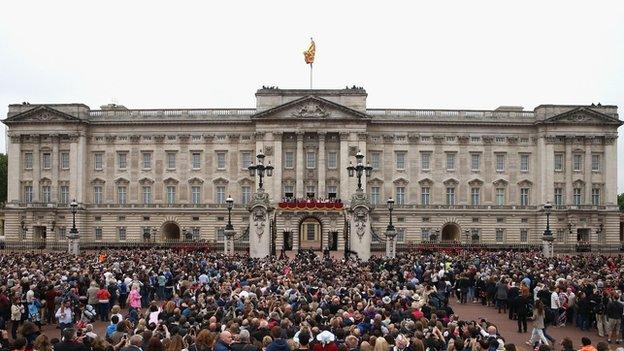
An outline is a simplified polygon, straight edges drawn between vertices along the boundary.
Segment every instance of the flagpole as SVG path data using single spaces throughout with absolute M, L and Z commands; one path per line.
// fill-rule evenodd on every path
M 312 91 L 313 87 L 313 63 L 310 63 L 310 88 Z

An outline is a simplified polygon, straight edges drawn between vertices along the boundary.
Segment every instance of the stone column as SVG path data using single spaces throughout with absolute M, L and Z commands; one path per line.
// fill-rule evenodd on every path
M 273 132 L 274 149 L 273 156 L 274 163 L 273 180 L 273 194 L 275 201 L 279 202 L 283 196 L 282 189 L 282 176 L 283 164 L 282 155 L 283 153 L 282 148 L 282 144 L 283 132 Z
M 51 198 L 52 202 L 57 202 L 58 204 L 59 198 L 59 194 L 60 190 L 59 185 L 59 170 L 61 166 L 60 164 L 59 145 L 59 136 L 55 134 L 56 135 L 51 135 L 52 147 L 52 161 Z
M 349 134 L 346 132 L 340 132 L 340 154 L 339 159 L 338 166 L 340 170 L 340 197 L 344 202 L 349 196 L 349 179 L 348 172 L 346 168 L 349 163 L 348 144 L 348 140 Z
M 565 202 L 564 200 L 565 205 L 569 206 L 573 204 L 573 196 L 572 173 L 573 164 L 572 155 L 572 148 L 573 138 L 566 135 L 565 142 Z
M 263 258 L 271 254 L 271 235 L 270 220 L 272 212 L 272 208 L 270 207 L 269 194 L 262 189 L 258 189 L 253 196 L 249 206 L 250 214 L 249 220 L 250 220 L 249 244 L 250 248 L 250 257 L 255 258 Z
M 592 205 L 591 199 L 592 179 L 592 166 L 591 139 L 584 138 L 586 142 L 585 149 L 585 154 L 583 167 L 584 193 L 584 200 L 583 198 L 581 204 Z
M 326 181 L 326 159 L 325 142 L 326 132 L 319 132 L 318 135 L 319 144 L 318 155 L 318 179 L 317 198 L 323 197 L 327 196 L 325 179 Z
M 39 182 L 41 177 L 41 159 L 40 146 L 41 148 L 40 140 L 40 136 L 38 135 L 32 136 L 37 140 L 33 144 L 33 168 L 32 172 L 33 176 L 32 188 L 33 194 L 32 198 L 33 202 L 40 202 L 41 200 L 39 196 L 40 192 L 39 186 Z
M 304 135 L 303 132 L 297 132 L 296 135 L 297 141 L 296 164 L 296 198 L 303 198 L 304 196 L 303 182 L 304 174 L 304 160 L 303 139 Z
M 604 156 L 603 164 L 605 188 L 603 192 L 604 204 L 614 206 L 618 205 L 617 204 L 617 136 L 609 136 L 605 137 Z
M 351 216 L 350 231 L 349 236 L 350 250 L 356 254 L 361 260 L 366 261 L 370 258 L 371 254 L 370 251 L 372 238 L 371 236 L 370 215 L 371 207 L 368 199 L 366 195 L 363 191 L 356 191 L 351 200 L 350 214 Z
M 7 203 L 18 203 L 22 200 L 20 196 L 22 189 L 21 182 L 20 184 L 22 168 L 23 168 L 21 154 L 21 137 L 18 135 L 8 135 L 10 141 L 8 145 L 8 162 L 7 177 L 8 181 L 7 192 Z
M 268 164 L 270 160 L 272 166 L 275 166 L 274 153 L 274 147 L 273 149 L 274 142 L 273 137 L 274 139 L 273 133 L 267 132 L 264 136 L 264 140 L 263 144 L 265 155 L 268 155 L 265 159 L 265 165 L 269 165 Z M 277 194 L 275 190 L 274 183 L 271 178 L 265 176 L 264 181 L 264 186 L 266 190 L 269 195 L 269 199 L 273 201 L 278 201 L 281 197 Z M 274 168 L 273 176 L 275 176 L 275 170 Z

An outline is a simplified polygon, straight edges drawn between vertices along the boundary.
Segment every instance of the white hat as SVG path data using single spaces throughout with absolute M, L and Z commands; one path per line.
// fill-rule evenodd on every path
M 330 332 L 326 330 L 324 331 L 323 331 L 317 335 L 316 339 L 323 344 L 327 344 L 334 341 L 335 339 L 335 335 Z
M 391 302 L 391 298 L 389 296 L 385 296 L 382 298 L 382 302 L 385 304 L 390 304 Z

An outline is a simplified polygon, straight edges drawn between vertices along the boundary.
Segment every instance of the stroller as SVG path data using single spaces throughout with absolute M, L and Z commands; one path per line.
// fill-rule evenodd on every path
M 95 309 L 91 304 L 87 304 L 84 309 L 81 315 L 81 321 L 85 322 L 86 323 L 91 323 L 95 322 L 97 314 Z

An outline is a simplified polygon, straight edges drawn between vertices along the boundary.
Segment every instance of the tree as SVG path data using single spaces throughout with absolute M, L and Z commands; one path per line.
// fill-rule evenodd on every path
M 622 212 L 624 212 L 624 193 L 620 193 L 617 198 L 619 209 Z

